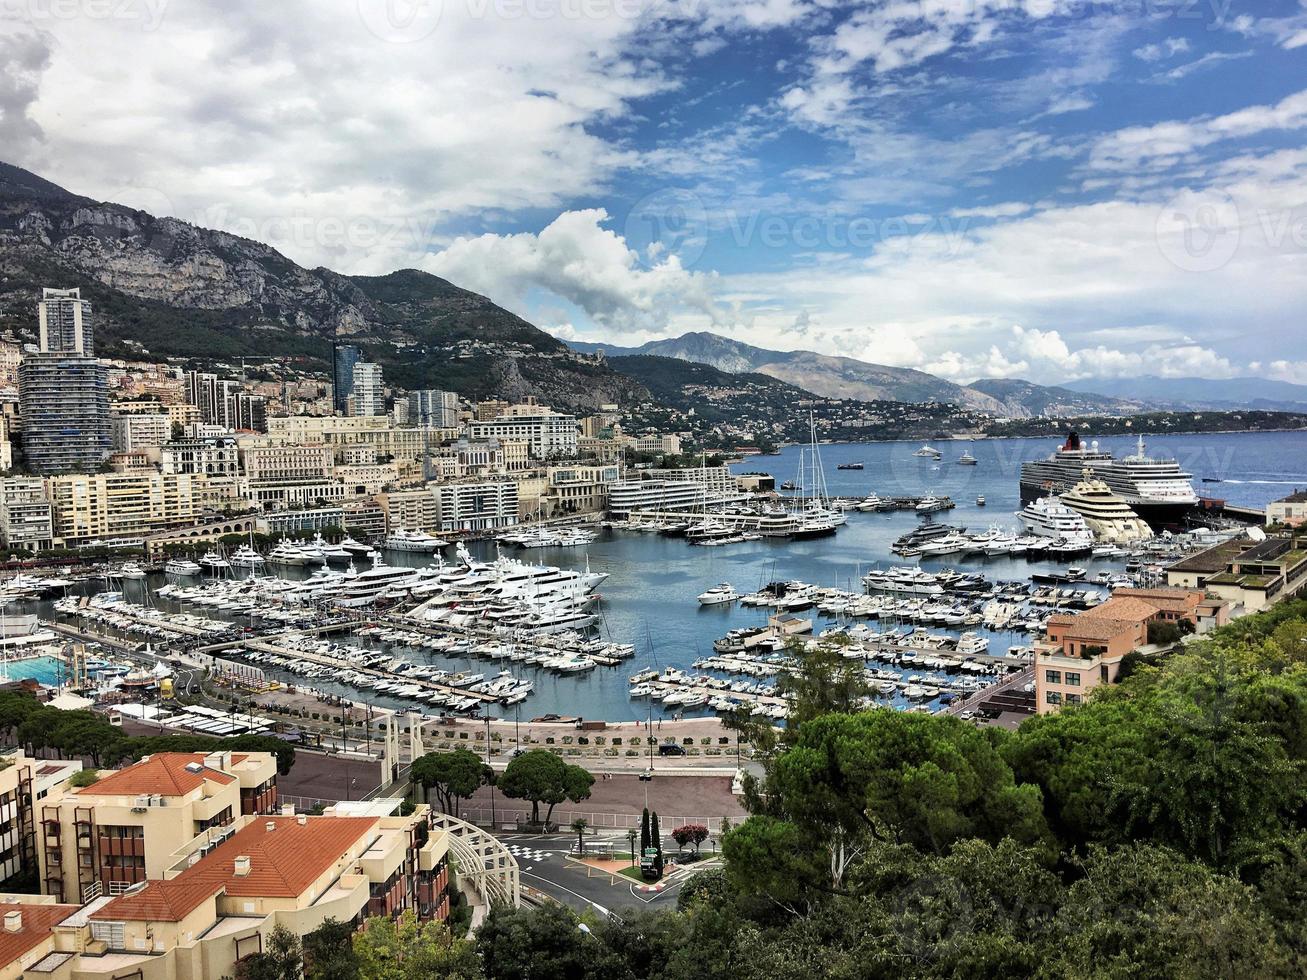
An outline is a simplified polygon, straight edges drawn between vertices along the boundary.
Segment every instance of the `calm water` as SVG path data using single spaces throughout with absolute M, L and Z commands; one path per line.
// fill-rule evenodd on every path
M 535 693 L 521 706 L 521 718 L 552 712 L 618 720 L 643 718 L 648 707 L 627 697 L 628 676 L 644 666 L 683 666 L 711 653 L 712 642 L 733 627 L 765 624 L 767 611 L 739 606 L 700 608 L 695 597 L 714 583 L 729 582 L 745 593 L 771 581 L 795 579 L 857 591 L 861 574 L 874 565 L 906 564 L 888 551 L 892 541 L 918 523 L 915 513 L 869 514 L 853 512 L 835 537 L 796 543 L 749 542 L 714 548 L 691 547 L 684 540 L 627 532 L 607 532 L 586 549 L 505 550 L 526 560 L 569 567 L 589 565 L 610 575 L 600 590 L 603 635 L 637 645 L 638 655 L 614 669 L 598 668 L 582 676 L 563 677 L 519 664 L 503 665 L 535 682 Z M 1021 461 L 1046 455 L 1061 441 L 1053 438 L 939 443 L 945 457 L 938 463 L 912 456 L 919 442 L 821 446 L 829 490 L 835 495 L 862 496 L 872 490 L 881 495 L 949 494 L 960 505 L 937 519 L 981 531 L 992 523 L 1013 527 L 1019 503 L 1018 474 Z M 1307 433 L 1180 435 L 1149 440 L 1150 456 L 1173 456 L 1192 472 L 1200 494 L 1223 497 L 1232 503 L 1259 507 L 1307 483 Z M 1010 558 L 960 561 L 953 557 L 923 563 L 928 568 L 951 564 L 985 573 L 990 579 L 1025 579 L 1033 571 L 1054 569 L 1054 564 Z M 799 451 L 792 447 L 779 456 L 754 457 L 733 468 L 737 471 L 768 471 L 780 482 L 797 476 Z M 992 654 L 1031 640 L 1024 634 L 987 634 Z M 442 663 L 492 674 L 501 666 L 492 662 L 436 658 Z M 1099 442 L 1121 456 L 1134 448 L 1129 437 L 1107 437 Z M 976 467 L 957 466 L 955 459 L 968 447 L 978 460 Z M 1080 561 L 1093 574 L 1101 568 L 1122 568 L 1120 562 Z M 420 556 L 387 555 L 392 563 L 423 564 Z M 494 543 L 480 543 L 471 549 L 482 557 L 494 557 Z M 838 471 L 836 465 L 848 461 L 863 461 L 863 471 Z M 831 624 L 813 610 L 802 615 L 817 617 L 816 632 Z M 137 599 L 143 585 L 128 582 L 128 595 Z M 188 611 L 215 617 L 213 610 L 192 606 Z M 1202 476 L 1223 478 L 1220 484 L 1199 483 Z M 420 650 L 410 657 L 425 662 L 431 654 Z M 976 507 L 976 496 L 984 494 L 988 505 Z

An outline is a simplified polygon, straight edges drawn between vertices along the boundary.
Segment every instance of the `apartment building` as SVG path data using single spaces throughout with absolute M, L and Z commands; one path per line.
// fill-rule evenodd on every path
M 19 367 L 19 394 L 23 424 L 23 447 L 28 469 L 39 475 L 95 471 L 111 450 L 107 379 L 104 366 L 93 357 L 81 353 L 45 352 L 26 355 Z
M 46 482 L 48 498 L 52 506 L 53 537 L 67 546 L 76 546 L 98 540 L 137 538 L 148 532 L 194 522 L 198 512 L 195 501 L 194 477 L 184 474 L 150 473 L 74 474 L 50 477 Z
M 381 365 L 360 361 L 353 366 L 352 385 L 347 402 L 349 409 L 349 414 L 353 416 L 372 417 L 385 415 L 385 399 Z
M 408 421 L 415 424 L 445 428 L 455 428 L 458 424 L 459 401 L 456 393 L 434 389 L 427 389 L 409 392 L 407 400 L 408 408 Z
M 346 465 L 335 465 L 333 472 L 335 479 L 342 483 L 346 497 L 379 493 L 399 480 L 400 476 L 397 466 L 393 463 L 374 463 L 370 464 Z
M 83 768 L 80 761 L 32 759 L 20 749 L 0 757 L 0 885 L 28 869 L 39 873 L 37 860 L 35 806 L 62 787 L 72 775 Z
M 1228 602 L 1232 616 L 1259 612 L 1307 587 L 1307 535 L 1296 531 L 1257 541 L 1241 538 L 1221 543 L 1203 552 L 1180 560 L 1166 569 L 1167 585 L 1202 588 Z
M 518 522 L 518 485 L 511 481 L 498 482 L 439 484 L 432 487 L 436 501 L 438 530 L 444 532 L 489 530 L 512 526 Z
M 69 352 L 88 355 L 94 354 L 94 334 L 91 301 L 80 298 L 80 288 L 58 289 L 46 287 L 42 291 L 42 298 L 38 304 L 38 329 L 39 349 L 44 352 Z
M 175 861 L 174 853 L 197 839 L 210 844 L 222 839 L 239 816 L 270 813 L 277 807 L 276 760 L 270 753 L 158 753 L 130 766 L 106 774 L 94 784 L 50 796 L 36 807 L 40 825 L 39 867 L 45 893 L 63 900 L 87 901 L 99 895 L 116 895 L 143 881 L 162 878 Z
M 556 413 L 544 407 L 533 405 L 511 406 L 493 419 L 473 421 L 470 426 L 470 437 L 476 440 L 499 440 L 522 441 L 528 443 L 533 457 L 540 460 L 562 457 L 575 457 L 579 438 L 577 422 L 575 416 Z
M 270 446 L 326 444 L 341 453 L 347 448 L 372 448 L 379 458 L 389 458 L 402 465 L 406 461 L 420 461 L 443 441 L 459 438 L 458 430 L 394 426 L 389 418 L 383 415 L 370 417 L 328 416 L 289 416 L 268 418 L 268 433 L 261 444 Z
M 439 530 L 439 515 L 436 497 L 427 486 L 419 489 L 390 492 L 378 495 L 377 500 L 385 514 L 386 526 L 390 529 L 420 530 L 429 533 Z
M 169 415 L 161 410 L 153 413 L 133 412 L 120 412 L 116 407 L 110 413 L 111 431 L 111 445 L 114 452 L 133 452 L 146 449 L 158 449 L 171 439 L 172 425 Z
M 47 498 L 45 481 L 36 477 L 9 476 L 0 481 L 0 544 L 11 549 L 43 550 L 52 547 L 53 535 L 52 505 Z
M 1154 622 L 1177 622 L 1183 618 L 1196 626 L 1210 603 L 1202 590 L 1160 588 L 1156 589 L 1118 589 L 1102 604 L 1077 614 L 1060 613 L 1048 618 L 1045 640 L 1035 644 L 1036 710 L 1042 714 L 1054 712 L 1063 706 L 1081 703 L 1096 687 L 1116 682 L 1121 662 L 1126 655 L 1148 645 L 1148 625 Z

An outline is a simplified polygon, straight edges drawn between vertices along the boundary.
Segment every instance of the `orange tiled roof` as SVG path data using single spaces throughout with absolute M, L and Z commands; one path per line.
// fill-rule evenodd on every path
M 1082 613 L 1077 618 L 1077 623 L 1086 619 L 1107 619 L 1125 621 L 1142 622 L 1155 616 L 1159 610 L 1157 606 L 1146 600 L 1129 596 L 1113 596 L 1101 604 Z
M 179 921 L 223 888 L 221 883 L 203 880 L 184 880 L 184 875 L 174 879 L 150 881 L 142 890 L 120 896 L 91 914 L 92 919 L 119 921 Z
M 22 915 L 22 926 L 19 931 L 11 933 L 0 928 L 0 966 L 7 966 L 38 945 L 49 935 L 53 927 L 76 912 L 79 906 L 58 904 L 47 905 L 0 904 L 0 916 L 10 911 L 20 911 Z
M 129 766 L 106 775 L 95 783 L 76 792 L 88 795 L 113 795 L 120 796 L 154 794 L 173 797 L 186 795 L 201 786 L 206 779 L 225 784 L 235 781 L 235 776 L 210 768 L 203 768 L 199 771 L 192 771 L 186 767 L 198 763 L 201 767 L 206 753 L 157 753 Z
M 117 921 L 145 919 L 176 922 L 220 889 L 232 897 L 298 897 L 343 854 L 379 823 L 375 817 L 309 817 L 302 826 L 295 817 L 257 818 L 171 881 L 151 881 L 141 892 L 119 898 L 95 913 L 94 918 Z M 236 856 L 250 857 L 250 874 L 237 877 L 234 868 Z M 166 894 L 156 897 L 150 894 L 162 886 Z M 276 828 L 270 833 L 265 827 L 270 821 Z

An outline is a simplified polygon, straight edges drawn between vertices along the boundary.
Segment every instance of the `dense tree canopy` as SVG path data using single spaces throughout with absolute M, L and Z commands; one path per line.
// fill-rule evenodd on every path
M 550 822 L 555 805 L 565 801 L 577 802 L 589 798 L 594 776 L 582 767 L 568 764 L 552 752 L 538 749 L 525 752 L 512 760 L 498 779 L 497 786 L 505 796 L 529 801 L 532 805 L 532 823 L 540 823 L 540 804 L 548 805 L 544 821 Z

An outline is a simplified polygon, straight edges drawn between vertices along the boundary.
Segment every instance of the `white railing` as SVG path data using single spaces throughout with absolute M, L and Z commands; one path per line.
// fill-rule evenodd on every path
M 477 889 L 488 905 L 503 903 L 515 908 L 520 904 L 521 894 L 517 860 L 497 838 L 475 826 L 448 814 L 432 813 L 432 829 L 448 833 L 449 848 L 456 861 L 458 874 Z

